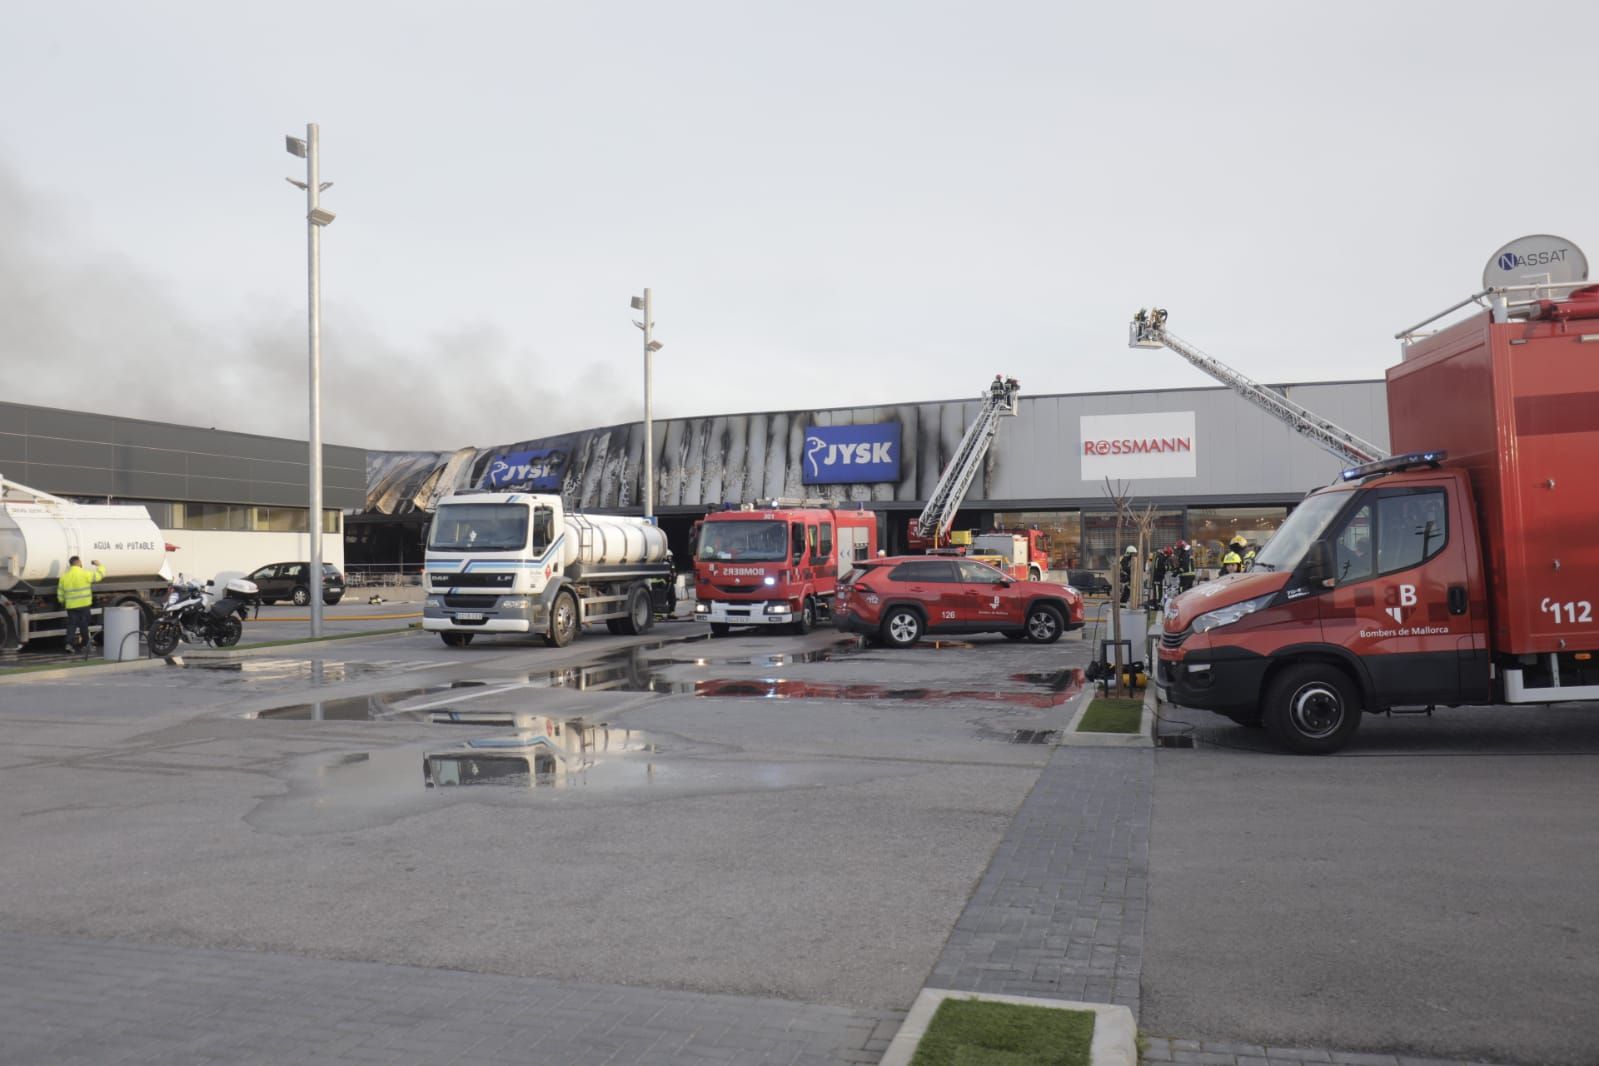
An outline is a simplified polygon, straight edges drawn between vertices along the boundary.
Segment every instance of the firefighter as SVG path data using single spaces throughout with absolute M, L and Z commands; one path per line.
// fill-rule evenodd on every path
M 1120 602 L 1123 607 L 1129 603 L 1131 592 L 1131 583 L 1134 565 L 1138 555 L 1138 550 L 1136 546 L 1128 545 L 1120 561 L 1120 575 L 1121 585 Z
M 1179 591 L 1184 592 L 1189 590 L 1194 586 L 1196 575 L 1192 548 L 1186 540 L 1179 540 L 1175 546 L 1175 566 L 1179 581 Z
M 1247 571 L 1252 568 L 1255 559 L 1257 554 L 1257 547 L 1252 541 L 1245 544 L 1243 555 L 1243 569 Z
M 90 618 L 93 599 L 92 586 L 105 577 L 104 567 L 96 560 L 92 561 L 93 571 L 83 569 L 79 556 L 73 555 L 68 562 L 68 569 L 58 581 L 57 596 L 67 614 L 66 646 L 69 651 L 74 649 L 74 639 L 77 632 L 81 629 L 85 657 L 89 654 L 91 645 L 90 630 Z
M 1243 553 L 1246 547 L 1246 543 L 1243 537 L 1236 535 L 1229 541 L 1227 550 L 1222 559 L 1222 574 L 1235 574 L 1241 572 L 1243 565 Z
M 1149 596 L 1149 606 L 1159 607 L 1164 597 L 1167 580 L 1175 573 L 1175 564 L 1173 548 L 1168 545 L 1155 554 L 1152 565 L 1152 585 Z

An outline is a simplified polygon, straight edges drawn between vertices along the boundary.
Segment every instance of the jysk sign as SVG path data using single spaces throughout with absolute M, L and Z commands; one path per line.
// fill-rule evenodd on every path
M 1084 481 L 1099 481 L 1107 477 L 1114 479 L 1189 478 L 1196 476 L 1195 414 L 1189 411 L 1140 414 L 1081 416 L 1081 476 Z
M 563 449 L 542 449 L 502 454 L 491 461 L 482 478 L 482 487 L 490 490 L 518 488 L 530 491 L 557 491 L 561 490 L 567 455 Z
M 841 426 L 812 426 L 806 428 L 802 460 L 802 483 L 806 485 L 898 481 L 900 468 L 901 428 L 899 423 Z

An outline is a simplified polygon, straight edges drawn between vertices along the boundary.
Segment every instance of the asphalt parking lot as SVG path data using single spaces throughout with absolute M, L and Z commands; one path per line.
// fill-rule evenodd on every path
M 898 652 L 865 650 L 831 632 L 705 640 L 703 626 L 662 625 L 653 641 L 590 634 L 565 651 L 496 640 L 452 650 L 419 631 L 258 656 L 1 686 L 0 837 L 9 853 L 41 856 L 0 872 L 0 924 L 12 930 L 438 966 L 478 971 L 788 997 L 815 1003 L 903 1007 L 915 995 L 1007 825 L 1051 752 L 1047 745 L 1011 743 L 1016 731 L 1061 728 L 1068 694 L 1058 678 L 1085 658 L 1080 640 L 1042 648 L 989 637 Z M 421 766 L 428 752 L 502 729 L 433 723 L 404 709 L 418 705 L 603 722 L 647 745 L 552 789 L 426 789 Z M 634 653 L 627 649 L 697 634 L 702 638 Z
M 1090 646 L 1079 634 L 1047 648 L 982 637 L 890 652 L 823 630 L 803 638 L 745 633 L 714 641 L 695 623 L 669 623 L 638 639 L 591 632 L 567 650 L 502 639 L 453 650 L 418 630 L 228 654 L 190 652 L 181 663 L 88 669 L 0 683 L 0 847 L 31 859 L 0 868 L 0 933 L 189 949 L 242 949 L 278 957 L 393 964 L 548 980 L 591 990 L 627 987 L 725 994 L 858 1012 L 904 1010 L 929 975 L 1052 753 L 1048 731 L 1063 729 Z M 1146 917 L 1141 922 L 1140 1028 L 1157 1037 L 1530 1064 L 1599 1062 L 1586 1011 L 1599 989 L 1592 939 L 1599 926 L 1599 801 L 1588 779 L 1599 751 L 1599 720 L 1590 708 L 1444 711 L 1433 719 L 1369 719 L 1346 753 L 1322 759 L 1280 755 L 1262 733 L 1181 708 L 1168 710 L 1160 731 L 1195 738 L 1196 747 L 1155 753 Z M 451 787 L 463 747 L 520 733 L 533 718 L 580 726 L 584 757 L 561 774 L 511 787 Z M 343 624 L 393 629 L 394 618 L 370 611 Z
M 1368 718 L 1346 752 L 1332 757 L 1292 757 L 1274 751 L 1263 731 L 1241 728 L 1205 712 L 1176 708 L 1162 730 L 1196 736 L 1198 748 L 1158 752 L 1151 847 L 1151 889 L 1141 1025 L 1148 1032 L 1270 1045 L 1406 1051 L 1416 1055 L 1522 1063 L 1599 1062 L 1599 1041 L 1588 1022 L 1599 995 L 1599 956 L 1591 949 L 1599 925 L 1599 791 L 1592 786 L 1599 763 L 1599 706 L 1579 708 L 1489 708 L 1439 711 L 1434 718 Z

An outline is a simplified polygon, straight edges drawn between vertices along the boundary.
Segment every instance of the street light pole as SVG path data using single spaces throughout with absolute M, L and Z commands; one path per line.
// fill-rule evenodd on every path
M 320 229 L 333 221 L 335 215 L 320 208 L 320 192 L 331 185 L 321 183 L 319 168 L 319 125 L 309 123 L 304 141 L 289 135 L 286 150 L 307 160 L 306 182 L 287 179 L 306 191 L 308 238 L 308 296 L 309 402 L 308 511 L 310 636 L 314 638 L 322 637 L 324 617 L 322 543 L 322 520 L 323 472 L 321 438 L 320 275 Z
M 632 297 L 631 308 L 642 311 L 643 317 L 642 322 L 635 320 L 634 324 L 643 331 L 644 379 L 643 484 L 643 514 L 646 519 L 652 519 L 654 503 L 653 462 L 652 375 L 653 354 L 664 346 L 653 338 L 653 316 L 652 289 L 644 288 L 642 297 Z

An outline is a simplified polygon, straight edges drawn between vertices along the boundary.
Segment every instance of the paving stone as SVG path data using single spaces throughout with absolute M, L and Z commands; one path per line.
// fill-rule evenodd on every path
M 1123 1003 L 1136 1011 L 1141 964 L 1153 772 L 1153 752 L 1141 749 L 1058 748 L 1014 818 L 927 981 L 930 986 L 969 991 Z

